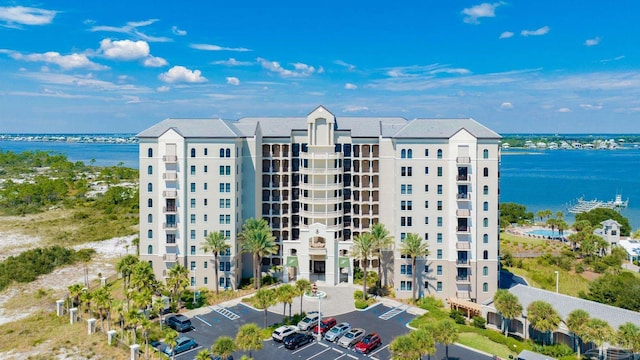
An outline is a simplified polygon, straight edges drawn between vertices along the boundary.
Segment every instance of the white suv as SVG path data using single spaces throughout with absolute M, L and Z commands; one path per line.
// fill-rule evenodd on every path
M 345 348 L 349 348 L 357 343 L 363 338 L 365 334 L 365 330 L 361 328 L 353 328 L 339 339 L 338 342 L 339 345 Z
M 273 331 L 272 336 L 273 340 L 276 341 L 280 342 L 284 340 L 284 338 L 290 335 L 298 332 L 298 327 L 291 325 L 287 325 L 289 326 L 283 326 L 279 327 Z
M 313 327 L 315 325 L 317 325 L 318 320 L 321 315 L 322 314 L 316 311 L 312 311 L 312 312 L 307 313 L 305 318 L 304 318 L 297 324 L 298 328 L 302 331 L 306 331 Z

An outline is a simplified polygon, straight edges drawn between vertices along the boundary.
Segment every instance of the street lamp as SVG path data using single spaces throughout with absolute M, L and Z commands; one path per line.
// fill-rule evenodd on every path
M 194 274 L 193 289 L 193 305 L 195 306 L 197 302 L 196 301 L 196 287 L 197 279 L 196 270 L 196 266 L 194 266 L 193 269 Z
M 317 299 L 318 303 L 318 321 L 317 325 L 318 329 L 317 336 L 317 341 L 320 342 L 322 337 L 321 326 L 322 317 L 321 312 L 321 299 L 327 296 L 326 292 L 318 290 L 317 284 L 312 284 L 310 293 L 305 293 L 303 297 L 310 299 Z
M 556 279 L 556 293 L 560 292 L 559 291 L 559 271 L 555 271 Z

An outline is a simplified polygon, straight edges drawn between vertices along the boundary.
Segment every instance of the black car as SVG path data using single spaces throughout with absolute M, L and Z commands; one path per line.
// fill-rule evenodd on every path
M 315 338 L 311 335 L 303 333 L 296 333 L 288 336 L 283 340 L 284 346 L 288 349 L 295 349 L 300 346 L 305 345 L 313 341 Z
M 166 318 L 165 323 L 169 327 L 179 332 L 184 332 L 190 330 L 192 326 L 191 320 L 187 317 L 183 315 L 177 314 L 179 315 L 173 315 Z

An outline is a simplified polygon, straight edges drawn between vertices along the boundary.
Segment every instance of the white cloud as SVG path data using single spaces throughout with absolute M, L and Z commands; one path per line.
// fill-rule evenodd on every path
M 558 109 L 558 112 L 563 113 L 568 113 L 572 111 L 569 108 L 565 107 Z
M 486 3 L 482 3 L 482 4 L 463 9 L 462 14 L 467 16 L 462 20 L 466 23 L 475 24 L 479 24 L 478 18 L 489 17 L 495 17 L 495 9 L 503 3 L 492 3 L 494 4 Z
M 172 30 L 173 34 L 180 36 L 184 36 L 187 35 L 187 31 L 179 29 L 177 26 L 172 26 Z
M 345 112 L 351 112 L 368 111 L 369 109 L 369 108 L 365 106 L 361 106 L 349 105 L 342 110 Z
M 257 58 L 258 63 L 265 69 L 278 74 L 283 77 L 306 77 L 312 75 L 316 70 L 314 67 L 303 63 L 293 63 L 294 70 L 285 69 L 281 66 L 279 62 L 275 61 L 271 61 L 261 58 Z
M 539 36 L 547 34 L 550 30 L 550 26 L 544 26 L 536 30 L 523 30 L 521 31 L 521 35 L 526 37 L 531 36 Z
M 443 69 L 438 69 L 430 71 L 429 74 L 438 74 L 440 73 L 451 74 L 464 75 L 469 74 L 472 72 L 470 70 L 462 68 L 441 68 Z
M 208 51 L 224 51 L 245 52 L 252 51 L 251 49 L 245 48 L 236 48 L 224 47 L 216 45 L 208 44 L 191 44 L 190 47 L 194 49 Z
M 341 60 L 337 60 L 333 62 L 334 64 L 342 66 L 347 68 L 349 72 L 350 71 L 354 71 L 356 67 L 354 67 L 356 66 L 345 62 Z
M 28 25 L 45 25 L 50 24 L 57 13 L 57 11 L 48 10 L 36 8 L 19 6 L 12 7 L 0 7 L 0 22 L 3 22 L 9 25 L 8 27 L 12 27 L 13 24 Z
M 514 108 L 511 102 L 504 102 L 500 105 L 500 109 L 507 110 Z
M 161 81 L 169 83 L 198 83 L 205 82 L 208 80 L 201 76 L 201 70 L 190 70 L 183 66 L 174 66 L 169 70 L 165 73 L 160 74 L 158 77 Z
M 151 36 L 141 32 L 136 28 L 141 27 L 145 27 L 153 24 L 159 20 L 157 19 L 149 19 L 149 20 L 134 22 L 129 22 L 125 25 L 120 27 L 110 26 L 94 26 L 88 30 L 94 32 L 104 31 L 105 32 L 110 32 L 123 33 L 132 35 L 136 36 L 141 39 L 150 42 L 169 42 L 173 39 L 166 37 L 161 37 Z
M 597 37 L 593 39 L 587 39 L 584 44 L 586 46 L 594 46 L 599 44 L 600 43 L 600 39 L 601 38 Z
M 350 90 L 354 90 L 358 88 L 357 85 L 350 83 L 346 83 L 344 87 L 345 89 Z
M 152 56 L 148 56 L 150 57 L 145 58 L 143 64 L 147 67 L 160 67 L 168 65 L 168 63 L 164 58 Z
M 146 41 L 138 40 L 140 41 L 122 40 L 112 41 L 109 38 L 101 40 L 100 45 L 100 49 L 106 58 L 118 60 L 134 60 L 148 57 L 150 53 L 150 49 L 148 44 Z
M 157 90 L 155 91 L 160 92 L 167 92 L 171 89 L 170 88 L 169 86 L 161 86 L 155 89 Z
M 603 105 L 601 104 L 591 105 L 593 104 L 580 104 L 580 107 L 585 110 L 599 110 L 603 109 Z
M 42 62 L 55 64 L 66 70 L 78 69 L 99 70 L 105 70 L 109 67 L 95 63 L 88 59 L 86 55 L 76 53 L 68 55 L 62 55 L 57 52 L 38 53 L 25 55 L 18 52 L 10 52 L 9 54 L 13 59 L 22 61 L 33 62 Z
M 240 84 L 240 80 L 236 77 L 226 77 L 227 84 L 238 86 Z
M 230 58 L 227 60 L 221 60 L 212 62 L 212 64 L 217 65 L 236 66 L 248 66 L 253 64 L 252 62 L 244 61 L 239 61 L 234 58 Z
M 500 34 L 499 39 L 505 39 L 510 38 L 514 36 L 514 33 L 509 31 L 506 31 Z
M 21 74 L 21 76 L 39 81 L 46 84 L 51 84 L 67 86 L 71 88 L 86 88 L 98 91 L 116 91 L 140 93 L 149 91 L 149 89 L 145 87 L 140 87 L 130 84 L 116 84 L 112 82 L 96 79 L 93 74 L 81 75 L 74 75 L 58 73 L 26 72 L 28 73 Z
M 452 68 L 447 65 L 439 64 L 422 65 L 402 66 L 388 69 L 385 73 L 390 77 L 395 78 L 428 77 L 434 77 L 439 74 L 460 75 L 467 75 L 471 73 L 470 70 L 463 68 Z

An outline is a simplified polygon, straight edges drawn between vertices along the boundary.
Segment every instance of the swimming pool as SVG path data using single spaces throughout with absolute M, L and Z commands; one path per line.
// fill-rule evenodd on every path
M 537 230 L 532 230 L 527 232 L 527 234 L 548 237 L 560 237 L 559 232 L 556 228 L 553 232 L 553 234 L 551 229 L 535 229 Z M 565 237 L 571 233 L 570 231 L 565 230 L 563 233 L 563 237 Z

